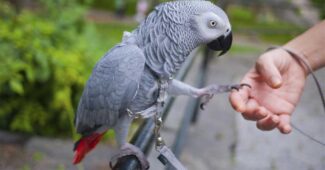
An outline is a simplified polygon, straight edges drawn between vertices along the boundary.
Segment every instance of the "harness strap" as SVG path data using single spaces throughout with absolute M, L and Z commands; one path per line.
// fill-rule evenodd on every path
M 165 145 L 159 149 L 160 156 L 159 154 L 158 159 L 165 165 L 169 164 L 169 165 L 173 166 L 176 170 L 187 170 L 182 164 L 176 157 L 170 149 Z
M 186 169 L 182 164 L 176 157 L 170 149 L 166 146 L 164 141 L 160 134 L 160 130 L 162 126 L 162 113 L 164 105 L 164 102 L 167 97 L 168 79 L 159 79 L 158 85 L 159 87 L 159 91 L 157 101 L 157 111 L 155 117 L 155 127 L 154 131 L 155 137 L 155 148 L 160 154 L 157 158 L 165 165 L 169 164 L 169 165 L 173 166 L 176 170 L 186 170 Z

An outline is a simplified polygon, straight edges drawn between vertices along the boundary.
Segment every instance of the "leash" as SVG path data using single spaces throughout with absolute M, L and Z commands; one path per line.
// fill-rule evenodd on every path
M 157 101 L 157 111 L 155 115 L 155 127 L 154 131 L 155 137 L 155 148 L 160 154 L 158 158 L 162 164 L 167 165 L 169 165 L 168 164 L 172 166 L 177 170 L 187 170 L 182 164 L 176 157 L 170 149 L 166 146 L 164 141 L 162 137 L 161 138 L 160 130 L 163 125 L 162 118 L 162 111 L 164 106 L 164 102 L 167 97 L 168 80 L 162 79 L 160 79 L 158 83 L 159 87 L 159 91 Z
M 275 49 L 281 49 L 287 52 L 288 53 L 296 60 L 300 63 L 302 63 L 308 70 L 312 76 L 317 87 L 321 100 L 324 111 L 325 114 L 325 99 L 324 94 L 321 89 L 320 83 L 319 83 L 318 79 L 314 73 L 314 72 L 309 64 L 306 60 L 306 55 L 302 53 L 301 55 L 288 48 L 280 46 L 273 46 L 269 48 L 265 51 L 269 51 Z M 323 142 L 310 135 L 299 128 L 295 125 L 296 124 L 291 123 L 291 126 L 301 134 L 306 137 L 315 142 L 325 147 L 325 142 Z

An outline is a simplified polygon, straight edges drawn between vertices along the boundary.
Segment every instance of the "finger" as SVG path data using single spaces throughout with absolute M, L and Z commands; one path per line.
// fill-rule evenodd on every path
M 269 51 L 268 53 L 266 53 L 259 58 L 256 63 L 256 69 L 257 71 L 263 78 L 268 85 L 273 88 L 279 88 L 282 84 L 282 77 L 280 73 L 273 60 L 271 60 L 270 53 Z M 277 55 L 272 51 L 273 52 L 272 55 Z
M 252 120 L 256 121 L 264 118 L 267 116 L 267 112 L 265 111 L 260 111 L 260 108 L 258 104 L 255 99 L 249 99 L 246 105 L 246 111 L 243 113 L 242 114 L 243 117 L 248 120 Z
M 230 93 L 229 99 L 232 106 L 236 111 L 241 112 L 245 112 L 246 110 L 246 104 L 248 100 L 248 95 L 249 97 L 248 93 L 249 89 L 245 88 L 242 89 L 238 91 L 234 91 Z
M 277 127 L 281 133 L 285 134 L 289 134 L 292 130 L 292 128 L 290 124 L 291 115 L 290 117 L 290 115 L 282 114 L 284 115 L 280 115 L 279 118 L 280 118 L 279 123 Z
M 274 129 L 279 123 L 279 116 L 272 114 L 268 114 L 268 116 L 258 121 L 257 122 L 257 128 L 260 128 L 258 129 L 268 131 Z

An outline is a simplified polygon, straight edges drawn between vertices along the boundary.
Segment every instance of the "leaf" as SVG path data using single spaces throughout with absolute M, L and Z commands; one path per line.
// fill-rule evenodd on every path
M 104 44 L 97 41 L 99 36 L 95 33 L 96 29 L 89 29 L 89 23 L 83 21 L 84 7 L 75 0 L 61 0 L 53 2 L 46 0 L 39 0 L 41 8 L 35 11 L 23 10 L 17 14 L 15 10 L 10 4 L 4 5 L 5 1 L 0 0 L 0 114 L 0 129 L 16 131 L 33 134 L 51 136 L 64 136 L 76 133 L 73 126 L 74 110 L 77 106 L 84 84 L 88 78 L 94 64 L 107 47 L 105 44 L 102 49 L 98 48 L 96 44 Z M 7 5 L 8 10 L 3 10 Z M 108 39 L 103 39 L 104 43 Z M 118 38 L 114 43 L 120 39 Z
M 22 95 L 24 92 L 23 86 L 22 86 L 21 82 L 18 81 L 14 79 L 10 80 L 10 87 L 12 91 L 18 94 Z
M 26 70 L 27 78 L 29 82 L 34 82 L 35 80 L 35 73 L 32 67 L 31 66 L 27 66 Z

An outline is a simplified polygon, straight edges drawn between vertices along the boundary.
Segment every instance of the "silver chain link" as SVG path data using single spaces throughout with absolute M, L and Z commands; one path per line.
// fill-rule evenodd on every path
M 164 140 L 163 139 L 160 134 L 160 129 L 161 129 L 163 125 L 162 118 L 162 112 L 164 105 L 165 100 L 167 97 L 168 80 L 163 80 L 162 78 L 159 82 L 158 87 L 159 85 L 159 92 L 157 100 L 157 111 L 155 115 L 155 127 L 154 131 L 155 137 L 155 148 L 157 151 L 161 149 L 165 144 Z

